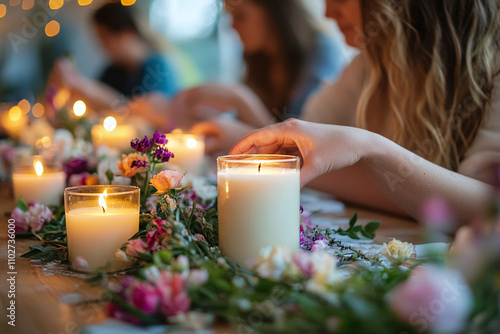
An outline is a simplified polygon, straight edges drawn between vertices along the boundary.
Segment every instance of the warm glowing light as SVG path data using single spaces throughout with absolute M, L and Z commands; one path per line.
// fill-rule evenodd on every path
M 32 110 L 33 116 L 37 118 L 38 118 L 44 115 L 45 110 L 43 105 L 39 103 L 37 103 L 33 106 Z
M 195 148 L 197 145 L 197 141 L 193 138 L 189 138 L 186 143 L 187 147 L 190 148 Z
M 64 0 L 50 0 L 49 3 L 49 5 L 50 9 L 55 10 L 59 9 L 60 8 L 64 5 Z
M 20 107 L 18 106 L 13 106 L 9 111 L 9 119 L 14 122 L 20 120 L 22 116 L 22 111 Z
M 82 6 L 86 6 L 92 3 L 93 0 L 78 0 L 79 5 Z
M 75 102 L 73 107 L 73 111 L 76 116 L 80 117 L 84 115 L 86 111 L 86 106 L 84 102 L 80 100 L 79 100 Z
M 22 9 L 25 10 L 29 10 L 33 8 L 34 4 L 34 0 L 23 0 L 22 5 Z
M 107 195 L 107 189 L 102 193 L 104 194 L 99 195 L 99 204 L 104 214 L 106 212 L 107 208 L 107 207 L 106 203 L 105 198 Z
M 24 115 L 25 114 L 29 113 L 31 106 L 29 102 L 25 99 L 23 99 L 18 103 L 18 107 L 20 108 Z
M 48 148 L 51 146 L 52 142 L 51 138 L 47 136 L 45 136 L 36 141 L 36 147 L 39 148 Z
M 174 134 L 181 134 L 183 133 L 182 129 L 177 128 L 177 129 L 172 130 L 171 133 Z
M 103 123 L 104 128 L 108 131 L 113 131 L 116 127 L 117 126 L 117 122 L 115 118 L 111 116 L 110 116 L 106 118 Z
M 41 161 L 36 161 L 34 164 L 34 168 L 37 175 L 40 176 L 43 174 L 43 165 Z
M 4 4 L 0 4 L 0 18 L 4 17 L 6 15 L 6 11 L 7 9 L 5 5 Z
M 60 25 L 57 21 L 53 20 L 52 19 L 45 27 L 45 32 L 48 37 L 53 37 L 57 35 L 60 31 Z
M 132 5 L 137 1 L 135 0 L 121 0 L 122 5 L 124 6 L 128 6 Z
M 10 0 L 9 4 L 11 5 L 9 6 L 15 7 L 13 6 L 17 6 L 21 4 L 21 0 Z
M 67 89 L 59 89 L 54 97 L 54 101 L 53 101 L 55 109 L 62 109 L 67 103 L 70 97 L 70 91 Z

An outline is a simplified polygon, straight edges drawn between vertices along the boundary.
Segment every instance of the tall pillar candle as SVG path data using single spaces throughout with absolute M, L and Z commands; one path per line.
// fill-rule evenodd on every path
M 219 246 L 223 255 L 227 257 L 240 266 L 248 268 L 252 261 L 256 259 L 263 248 L 279 246 L 286 247 L 292 250 L 298 250 L 300 246 L 300 183 L 299 158 L 292 156 L 270 155 L 241 155 L 219 157 L 217 162 L 218 168 L 219 239 Z
M 93 272 L 100 268 L 110 272 L 125 268 L 131 264 L 117 257 L 116 253 L 124 243 L 137 233 L 139 228 L 140 191 L 138 187 L 126 186 L 84 186 L 82 187 L 73 187 L 65 189 L 65 209 L 69 259 L 73 267 L 79 270 Z

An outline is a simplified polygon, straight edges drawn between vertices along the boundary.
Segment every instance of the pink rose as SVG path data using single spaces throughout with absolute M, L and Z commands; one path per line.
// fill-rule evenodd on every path
M 194 238 L 198 241 L 200 242 L 205 241 L 206 241 L 205 237 L 201 234 L 194 234 Z
M 158 310 L 160 298 L 157 289 L 149 284 L 138 281 L 132 286 L 132 291 L 130 295 L 130 303 L 143 312 L 147 314 L 155 314 Z
M 30 230 L 36 232 L 40 230 L 46 222 L 50 221 L 52 217 L 52 213 L 50 209 L 46 206 L 37 202 L 33 202 L 29 204 L 27 213 L 23 211 L 19 208 L 15 208 L 12 213 L 11 218 L 15 220 L 15 225 L 16 233 L 25 233 Z
M 27 212 L 22 211 L 20 208 L 17 207 L 12 211 L 11 218 L 15 220 L 15 233 L 27 233 L 29 229 L 29 226 L 26 218 Z
M 416 328 L 419 332 L 428 331 L 439 333 L 455 333 L 460 332 L 463 328 L 467 319 L 472 303 L 472 295 L 468 286 L 465 282 L 461 274 L 457 271 L 435 267 L 425 268 L 421 267 L 414 270 L 410 278 L 405 282 L 396 287 L 389 297 L 389 302 L 392 309 L 400 319 L 407 322 Z
M 126 253 L 131 256 L 136 257 L 138 257 L 138 253 L 143 253 L 147 252 L 146 246 L 147 248 L 147 246 L 141 238 L 136 238 L 138 239 L 129 240 L 126 246 Z
M 187 294 L 186 289 L 187 284 L 185 279 L 181 274 L 177 273 L 172 274 L 171 272 L 161 272 L 157 288 L 160 295 L 160 308 L 163 315 L 172 316 L 185 313 L 189 310 L 191 302 Z
M 172 189 L 174 189 L 179 186 L 180 182 L 184 175 L 179 172 L 171 170 L 165 170 L 154 176 L 150 181 L 153 187 L 157 189 L 158 194 L 162 194 L 166 193 Z

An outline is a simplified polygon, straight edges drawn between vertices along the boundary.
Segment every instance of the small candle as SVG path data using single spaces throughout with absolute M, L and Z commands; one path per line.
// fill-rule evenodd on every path
M 300 248 L 300 183 L 299 158 L 291 156 L 269 155 L 241 155 L 239 156 L 227 156 L 218 158 L 218 193 L 219 223 L 219 246 L 222 253 L 238 265 L 248 268 L 251 262 L 257 258 L 262 248 L 280 246 L 286 247 L 293 251 Z
M 106 146 L 110 148 L 115 149 L 122 151 L 130 150 L 130 143 L 132 139 L 136 138 L 137 134 L 136 130 L 133 126 L 125 124 L 123 125 L 118 125 L 115 118 L 110 116 L 111 117 L 107 117 L 101 125 L 94 125 L 91 130 L 92 141 L 96 147 L 101 146 Z
M 138 187 L 124 186 L 86 186 L 84 187 L 73 187 L 65 189 L 65 209 L 69 259 L 73 267 L 83 271 L 94 272 L 101 267 L 110 272 L 126 268 L 130 263 L 116 257 L 116 253 L 126 241 L 139 231 L 139 205 L 140 191 Z M 86 267 L 82 268 L 78 259 L 84 260 Z
M 66 177 L 64 172 L 57 168 L 44 166 L 41 157 L 37 156 L 32 158 L 33 163 L 33 167 L 27 167 L 23 165 L 16 167 L 12 175 L 13 186 L 15 199 L 18 200 L 20 196 L 27 203 L 37 201 L 46 205 L 60 205 L 64 189 L 66 185 Z
M 178 169 L 182 172 L 187 172 L 194 175 L 200 175 L 202 171 L 203 161 L 204 159 L 205 143 L 202 136 L 193 134 L 175 133 L 165 135 L 168 140 L 167 148 L 174 154 L 174 158 L 171 158 L 169 164 L 170 168 Z

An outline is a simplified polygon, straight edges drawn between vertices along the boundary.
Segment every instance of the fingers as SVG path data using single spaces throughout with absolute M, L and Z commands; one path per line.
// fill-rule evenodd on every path
M 201 122 L 194 125 L 189 131 L 190 133 L 202 135 L 206 137 L 219 137 L 221 132 L 219 128 L 213 123 L 209 121 L 205 121 L 207 122 Z

